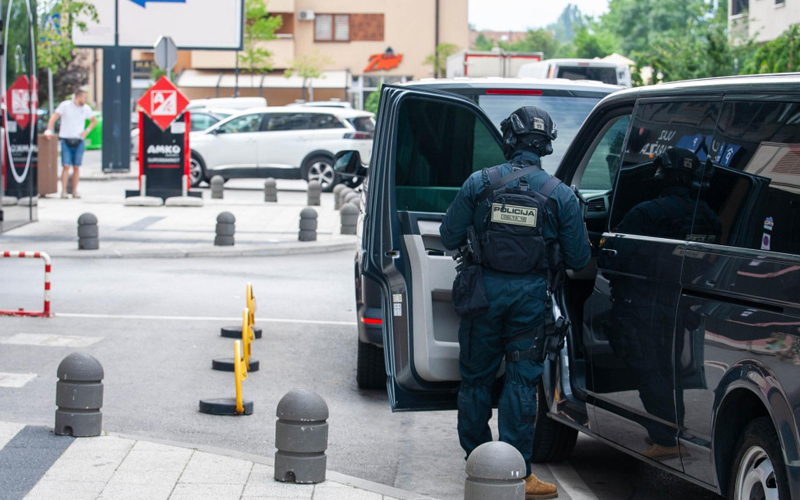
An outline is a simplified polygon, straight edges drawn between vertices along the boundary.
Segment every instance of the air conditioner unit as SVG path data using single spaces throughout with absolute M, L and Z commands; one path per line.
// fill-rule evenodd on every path
M 311 21 L 315 19 L 315 14 L 313 10 L 299 10 L 298 13 L 298 19 L 301 21 Z

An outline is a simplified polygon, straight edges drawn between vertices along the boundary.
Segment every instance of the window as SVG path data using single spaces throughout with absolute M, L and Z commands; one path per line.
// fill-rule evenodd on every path
M 452 202 L 467 177 L 475 171 L 505 162 L 501 149 L 491 130 L 492 125 L 483 123 L 472 111 L 465 107 L 422 99 L 412 98 L 402 102 L 397 123 L 395 177 L 396 206 L 398 211 L 410 211 L 436 213 L 444 213 Z
M 306 130 L 310 128 L 311 113 L 277 113 L 275 114 L 270 114 L 263 127 L 262 125 L 262 130 L 267 131 L 281 131 L 302 130 Z
M 559 66 L 557 77 L 572 80 L 586 80 L 599 81 L 608 84 L 617 85 L 618 82 L 615 68 L 609 67 L 575 66 Z
M 224 133 L 240 133 L 255 132 L 259 130 L 259 126 L 263 114 L 249 114 L 234 118 L 220 126 L 220 131 Z
M 331 129 L 344 128 L 344 126 L 335 116 L 328 114 L 312 114 L 310 121 L 310 129 Z
M 732 0 L 731 7 L 731 15 L 734 16 L 741 15 L 745 13 L 749 10 L 749 0 Z
M 211 115 L 204 113 L 190 113 L 190 118 L 191 122 L 190 129 L 192 131 L 201 131 L 206 129 L 210 127 L 220 120 Z
M 776 7 L 780 6 L 784 6 L 785 4 L 785 0 L 775 0 L 775 5 Z
M 384 14 L 350 14 L 350 41 L 384 41 Z
M 604 129 L 596 140 L 593 151 L 588 159 L 578 187 L 583 191 L 591 190 L 610 191 L 620 165 L 624 140 L 630 120 L 629 114 L 615 118 L 605 125 Z
M 800 255 L 800 103 L 760 102 L 729 102 L 724 106 L 713 142 L 710 165 L 706 166 L 701 199 L 719 219 L 721 224 L 720 244 Z
M 278 17 L 282 18 L 282 24 L 279 29 L 275 30 L 275 34 L 280 38 L 289 38 L 293 36 L 294 30 L 294 13 L 281 13 L 277 14 L 270 14 L 269 18 Z
M 595 97 L 571 97 L 540 95 L 480 95 L 478 103 L 499 131 L 501 121 L 509 116 L 513 111 L 523 106 L 536 106 L 546 110 L 558 127 L 558 137 L 552 144 L 554 150 L 553 154 L 542 159 L 543 168 L 549 173 L 554 173 L 560 163 L 562 158 L 578 131 L 583 122 L 595 105 L 605 96 L 599 94 Z
M 350 41 L 350 19 L 348 14 L 317 14 L 315 17 L 315 41 Z
M 612 205 L 610 227 L 613 232 L 682 240 L 693 237 L 692 221 L 700 184 L 697 180 L 702 176 L 703 164 L 708 156 L 706 152 L 711 143 L 720 106 L 719 102 L 683 102 L 643 104 L 637 108 L 621 167 Z M 681 148 L 684 154 L 673 168 L 659 168 L 656 160 L 662 153 L 673 148 Z M 713 229 L 707 231 L 708 241 L 714 238 Z
M 347 120 L 352 124 L 356 131 L 362 132 L 373 133 L 375 128 L 375 124 L 374 120 L 370 117 L 359 117 Z

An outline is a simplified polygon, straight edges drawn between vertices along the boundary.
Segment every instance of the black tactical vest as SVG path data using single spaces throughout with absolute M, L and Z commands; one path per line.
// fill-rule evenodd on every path
M 478 235 L 481 247 L 482 262 L 485 267 L 502 272 L 516 274 L 527 274 L 534 273 L 547 275 L 548 267 L 548 250 L 544 235 L 544 225 L 549 209 L 548 198 L 560 181 L 553 176 L 543 185 L 539 191 L 531 190 L 524 176 L 540 168 L 536 165 L 516 170 L 501 179 L 500 166 L 491 167 L 487 172 L 492 184 L 485 188 L 478 199 L 479 204 L 489 198 L 490 203 L 485 222 L 485 230 Z M 516 179 L 520 180 L 519 186 L 512 188 L 506 186 Z

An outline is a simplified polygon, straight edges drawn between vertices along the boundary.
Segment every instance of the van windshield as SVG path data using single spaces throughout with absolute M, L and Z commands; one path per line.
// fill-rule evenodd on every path
M 592 80 L 614 85 L 618 84 L 616 72 L 615 68 L 611 67 L 576 66 L 559 66 L 558 70 L 557 77 L 572 80 Z
M 499 130 L 501 122 L 517 109 L 524 106 L 536 106 L 548 112 L 558 127 L 558 137 L 553 143 L 554 154 L 544 158 L 542 163 L 544 169 L 549 173 L 554 173 L 567 149 L 576 135 L 583 122 L 593 108 L 604 96 L 600 95 L 593 97 L 578 97 L 523 95 L 480 95 L 478 101 L 479 105 Z

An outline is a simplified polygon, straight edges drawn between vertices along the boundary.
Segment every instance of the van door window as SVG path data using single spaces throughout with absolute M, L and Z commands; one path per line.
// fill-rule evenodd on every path
M 707 156 L 706 149 L 711 140 L 721 103 L 704 101 L 684 102 L 652 103 L 639 106 L 636 111 L 614 196 L 610 227 L 613 232 L 682 240 L 691 239 L 693 213 L 698 195 L 697 186 L 692 183 L 691 175 L 678 175 L 666 169 L 659 169 L 654 160 L 665 151 L 676 147 L 686 149 L 697 156 L 700 166 L 693 174 L 702 176 L 702 166 Z
M 402 211 L 444 213 L 467 178 L 475 171 L 506 162 L 495 136 L 491 130 L 492 124 L 481 120 L 469 108 L 417 98 L 410 98 L 402 102 L 398 115 L 396 148 L 395 179 L 396 209 Z
M 605 129 L 595 141 L 594 148 L 586 163 L 578 186 L 583 192 L 590 191 L 596 191 L 607 192 L 611 190 L 621 162 L 623 144 L 630 120 L 629 114 L 614 118 L 605 125 Z
M 746 248 L 800 255 L 800 104 L 775 102 L 736 102 L 725 103 L 712 147 L 711 164 L 706 166 L 703 182 L 702 199 L 710 206 L 721 222 L 721 235 L 717 243 Z

